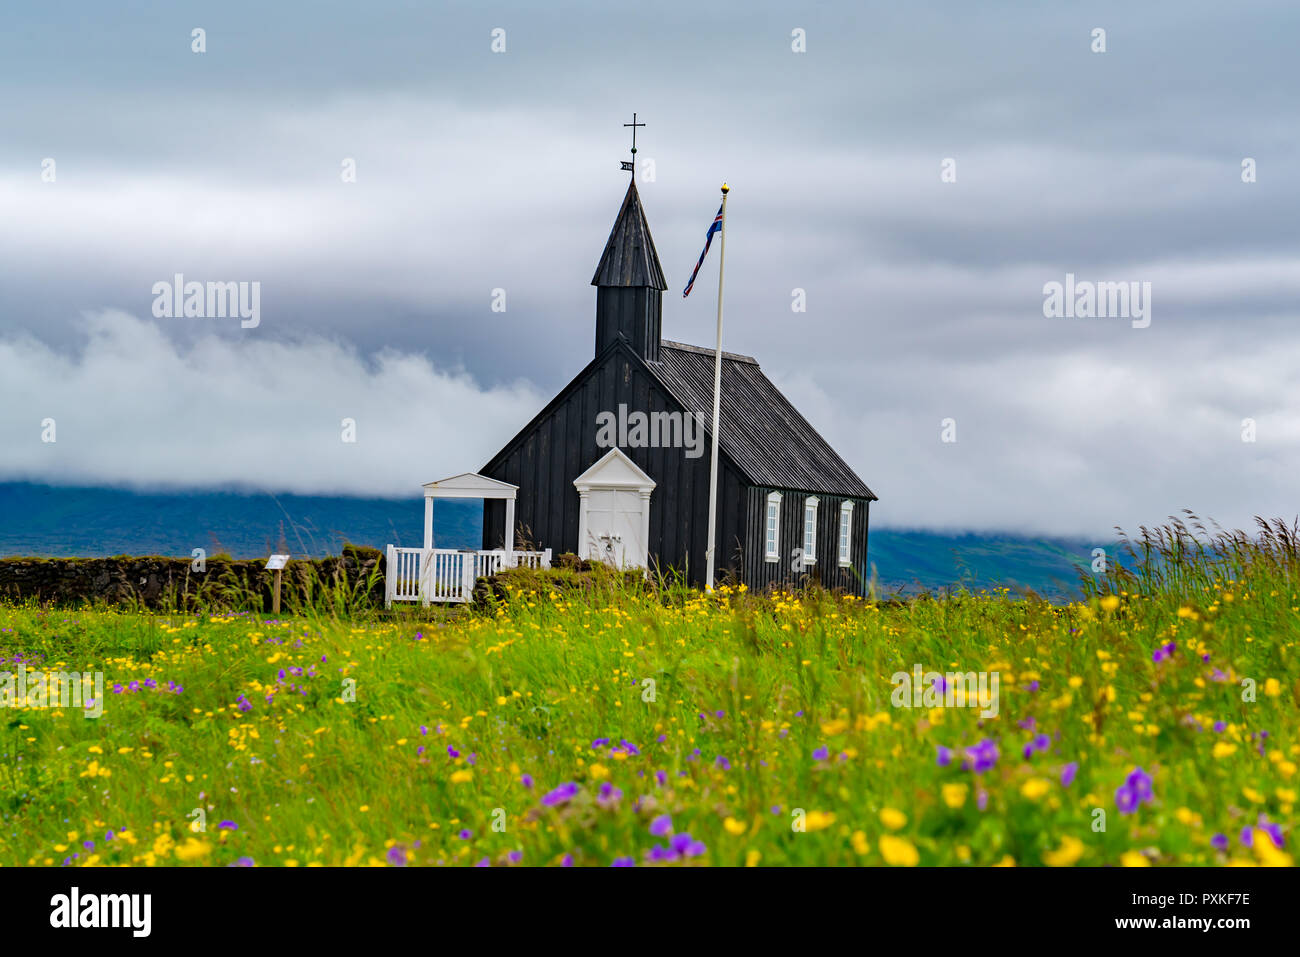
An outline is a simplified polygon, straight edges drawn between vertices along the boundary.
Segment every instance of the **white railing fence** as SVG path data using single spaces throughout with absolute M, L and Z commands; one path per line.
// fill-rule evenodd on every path
M 469 602 L 477 578 L 488 576 L 508 567 L 548 568 L 551 563 L 551 550 L 508 552 L 504 549 L 469 551 L 445 549 L 403 548 L 388 545 L 385 590 L 386 607 L 395 601 L 448 602 Z

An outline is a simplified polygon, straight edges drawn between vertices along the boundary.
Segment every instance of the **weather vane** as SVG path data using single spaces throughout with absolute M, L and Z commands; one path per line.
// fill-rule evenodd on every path
M 632 161 L 621 161 L 621 169 L 632 172 L 634 179 L 635 173 L 635 155 L 637 151 L 636 144 L 636 131 L 637 127 L 643 127 L 647 124 L 636 122 L 637 115 L 634 111 L 632 122 L 622 126 L 632 128 L 632 145 L 631 149 Z

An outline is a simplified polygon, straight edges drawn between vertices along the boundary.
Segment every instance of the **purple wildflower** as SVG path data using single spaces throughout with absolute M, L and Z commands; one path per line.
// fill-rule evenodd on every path
M 550 806 L 554 806 L 565 803 L 575 796 L 578 790 L 578 785 L 573 782 L 566 782 L 543 796 L 541 800 L 544 805 Z
M 971 764 L 972 770 L 977 774 L 981 774 L 993 768 L 998 761 L 999 753 L 997 746 L 991 739 L 984 739 L 975 746 L 965 749 L 965 753 Z
M 1115 794 L 1115 802 L 1117 807 L 1121 814 L 1129 814 L 1136 810 L 1140 802 L 1136 794 L 1131 787 L 1126 784 L 1118 788 Z
M 597 799 L 598 803 L 606 806 L 617 803 L 623 796 L 622 790 L 615 787 L 609 782 L 605 782 L 601 785 Z
M 666 848 L 659 844 L 655 844 L 654 847 L 645 853 L 645 860 L 656 863 L 676 860 L 678 856 L 677 852 L 670 848 Z
M 1133 790 L 1140 803 L 1150 801 L 1153 796 L 1152 779 L 1142 768 L 1137 767 L 1127 776 L 1126 785 Z

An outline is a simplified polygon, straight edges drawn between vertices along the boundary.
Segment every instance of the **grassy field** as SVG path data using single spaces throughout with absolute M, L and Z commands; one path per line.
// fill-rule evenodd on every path
M 87 720 L 77 707 L 0 708 L 0 865 L 787 865 L 1009 865 L 1290 864 L 1297 790 L 1300 605 L 1296 540 L 1285 531 L 1198 546 L 1175 527 L 1136 545 L 1128 566 L 1097 577 L 1087 601 L 1064 606 L 1003 594 L 895 601 L 851 600 L 816 593 L 769 596 L 631 587 L 596 575 L 517 578 L 510 599 L 485 609 L 423 620 L 303 611 L 281 620 L 246 611 L 192 615 L 0 606 L 0 670 L 103 672 L 102 717 Z M 997 674 L 997 709 L 898 700 L 894 674 L 924 672 Z

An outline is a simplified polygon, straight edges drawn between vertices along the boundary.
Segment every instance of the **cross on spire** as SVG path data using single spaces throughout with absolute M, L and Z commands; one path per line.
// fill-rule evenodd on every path
M 637 153 L 636 142 L 636 131 L 638 127 L 644 127 L 646 123 L 638 123 L 636 119 L 637 115 L 634 111 L 632 122 L 622 126 L 632 128 L 632 144 L 631 149 L 632 161 L 622 161 L 622 169 L 632 172 L 634 180 L 635 174 L 635 154 Z

